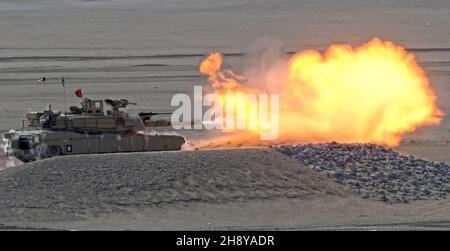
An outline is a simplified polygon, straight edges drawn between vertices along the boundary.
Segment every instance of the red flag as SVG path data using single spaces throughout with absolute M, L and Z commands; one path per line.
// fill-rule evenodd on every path
M 82 98 L 83 97 L 82 92 L 82 90 L 81 89 L 77 89 L 75 93 L 76 96 L 80 98 Z

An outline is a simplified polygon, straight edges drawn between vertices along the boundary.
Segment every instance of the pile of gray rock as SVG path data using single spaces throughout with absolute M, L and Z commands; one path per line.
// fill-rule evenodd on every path
M 417 200 L 445 198 L 450 191 L 450 168 L 447 164 L 434 162 L 403 155 L 388 148 L 372 144 L 340 144 L 333 142 L 327 143 L 281 146 L 276 148 L 281 152 L 291 156 L 301 163 L 316 171 L 326 173 L 329 177 L 334 178 L 336 182 L 348 185 L 363 198 L 373 198 L 381 200 L 387 203 L 406 203 Z

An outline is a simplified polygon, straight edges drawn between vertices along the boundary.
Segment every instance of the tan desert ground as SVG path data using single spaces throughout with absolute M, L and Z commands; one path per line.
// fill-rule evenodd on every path
M 85 95 L 92 98 L 126 98 L 139 104 L 128 109 L 133 114 L 142 111 L 172 112 L 175 108 L 169 104 L 173 95 L 179 93 L 192 94 L 194 85 L 207 83 L 198 72 L 199 62 L 212 51 L 220 51 L 227 57 L 226 64 L 235 69 L 260 38 L 283 42 L 286 52 L 309 49 L 322 50 L 335 43 L 347 43 L 356 46 L 375 37 L 396 42 L 414 54 L 418 62 L 424 69 L 437 96 L 438 106 L 445 114 L 439 125 L 422 127 L 406 135 L 395 150 L 403 154 L 450 165 L 450 47 L 450 2 L 445 0 L 427 1 L 356 1 L 305 1 L 258 1 L 158 0 L 149 2 L 133 0 L 90 1 L 76 0 L 17 1 L 0 0 L 0 132 L 21 127 L 25 112 L 41 110 L 52 103 L 54 109 L 64 110 L 64 92 L 59 79 L 65 78 L 67 103 L 73 105 L 81 102 L 72 92 L 81 87 Z M 357 230 L 450 229 L 450 197 L 390 204 L 374 199 L 363 199 L 348 186 L 339 184 L 325 174 L 317 172 L 272 148 L 232 148 L 171 152 L 160 152 L 65 156 L 23 164 L 18 160 L 0 155 L 0 230 L 218 230 L 330 230 L 353 229 Z M 203 131 L 178 131 L 190 141 L 208 138 Z M 40 77 L 47 77 L 46 84 L 36 84 Z

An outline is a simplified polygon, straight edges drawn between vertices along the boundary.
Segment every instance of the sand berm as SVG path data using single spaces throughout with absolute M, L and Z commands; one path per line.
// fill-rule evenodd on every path
M 144 229 L 155 230 L 178 229 L 194 230 L 211 229 L 318 229 L 355 228 L 448 228 L 450 220 L 450 204 L 448 199 L 417 201 L 412 203 L 391 205 L 375 200 L 360 198 L 351 188 L 336 182 L 325 174 L 312 170 L 290 157 L 271 148 L 247 148 L 172 152 L 132 153 L 56 157 L 0 171 L 0 229 Z

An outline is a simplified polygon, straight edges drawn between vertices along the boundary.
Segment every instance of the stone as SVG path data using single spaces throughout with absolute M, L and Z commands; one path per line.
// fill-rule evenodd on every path
M 404 156 L 391 149 L 371 144 L 341 144 L 334 142 L 330 143 L 310 144 L 291 146 L 281 146 L 274 148 L 290 156 L 299 162 L 318 172 L 326 171 L 327 177 L 333 178 L 336 182 L 349 185 L 363 198 L 377 198 L 388 203 L 408 203 L 415 200 L 431 198 L 444 198 L 450 191 L 450 167 L 443 162 L 438 163 L 420 159 L 413 156 Z

